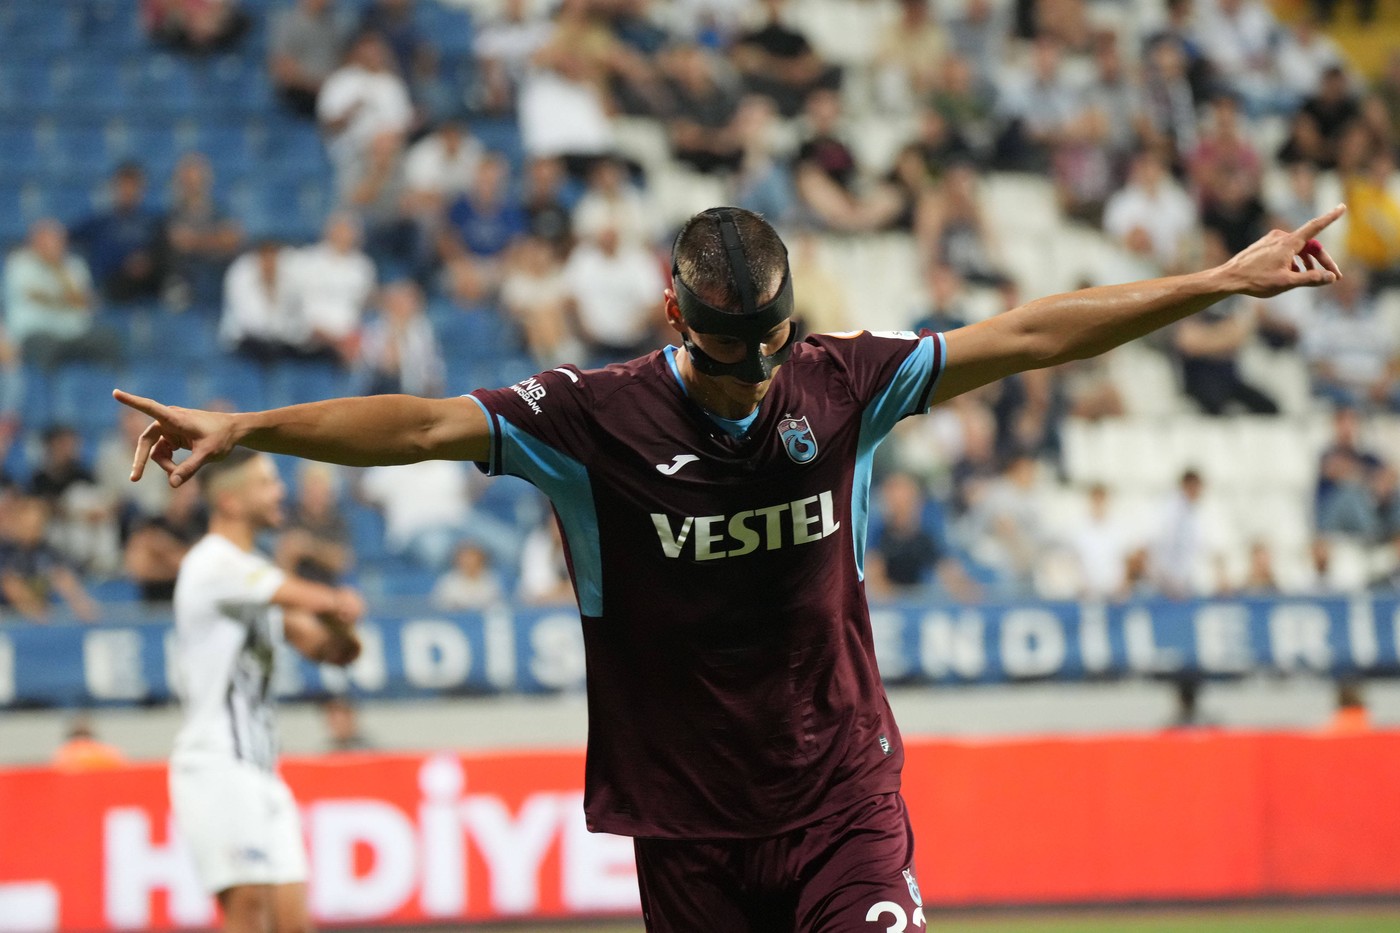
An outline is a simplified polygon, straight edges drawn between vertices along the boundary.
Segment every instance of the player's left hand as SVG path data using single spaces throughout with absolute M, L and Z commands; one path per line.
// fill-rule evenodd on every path
M 1227 261 L 1219 270 L 1225 277 L 1228 290 L 1258 298 L 1268 298 L 1298 287 L 1317 287 L 1333 283 L 1342 277 L 1340 267 L 1314 238 L 1346 212 L 1346 205 L 1340 204 L 1328 212 L 1307 222 L 1291 233 L 1275 229 Z
M 115 389 L 112 394 L 116 400 L 155 419 L 140 436 L 134 458 L 130 480 L 137 481 L 142 477 L 148 460 L 155 462 L 169 475 L 169 486 L 176 487 L 192 476 L 206 461 L 222 459 L 235 445 L 234 420 L 232 414 L 166 406 L 154 400 Z M 177 463 L 173 456 L 181 449 L 189 449 L 192 455 Z

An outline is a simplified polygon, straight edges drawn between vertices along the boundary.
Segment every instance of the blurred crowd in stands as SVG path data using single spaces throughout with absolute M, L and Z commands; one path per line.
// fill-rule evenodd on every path
M 1295 227 L 1319 209 L 1319 191 L 1339 191 L 1352 208 L 1338 252 L 1348 274 L 1335 288 L 1272 302 L 1228 301 L 1182 324 L 1152 344 L 1178 368 L 1180 390 L 1203 415 L 1278 415 L 1279 401 L 1244 377 L 1239 357 L 1251 344 L 1303 360 L 1318 411 L 1335 410 L 1334 438 L 1318 463 L 1315 502 L 1313 575 L 1294 591 L 1326 592 L 1333 536 L 1400 551 L 1400 484 L 1394 464 L 1364 444 L 1367 425 L 1400 409 L 1400 321 L 1380 309 L 1400 282 L 1400 51 L 1375 75 L 1358 73 L 1327 32 L 1335 3 L 1318 0 L 1286 24 L 1261 0 L 843 0 L 875 24 L 874 56 L 861 65 L 825 59 L 801 25 L 814 0 L 515 0 L 473 5 L 469 69 L 450 68 L 422 14 L 438 0 L 297 0 L 290 2 L 145 0 L 140 11 L 152 45 L 195 57 L 263 54 L 248 38 L 260 34 L 277 108 L 318 128 L 333 176 L 333 202 L 315 243 L 252 228 L 219 198 L 211 152 L 187 151 L 168 177 L 150 178 L 139 159 L 111 166 L 107 205 L 88 216 L 39 219 L 5 260 L 0 375 L 1 528 L 0 605 L 27 618 L 47 618 L 57 600 L 81 620 L 100 617 L 93 591 L 167 601 L 182 552 L 201 534 L 203 508 L 194 485 L 171 492 L 157 472 L 129 485 L 130 453 L 143 421 L 128 413 L 107 437 L 27 420 L 21 381 L 78 365 L 119 373 L 132 362 L 124 318 L 134 306 L 197 318 L 217 329 L 218 353 L 256 367 L 320 367 L 345 391 L 440 394 L 462 388 L 442 330 L 469 319 L 534 368 L 620 361 L 667 343 L 659 307 L 673 225 L 658 212 L 655 178 L 618 140 L 621 121 L 655 125 L 676 171 L 717 181 L 728 200 L 763 212 L 789 236 L 800 315 L 809 331 L 860 327 L 862 310 L 821 265 L 819 243 L 895 233 L 913 242 L 924 294 L 907 294 L 907 328 L 945 330 L 1028 299 L 995 235 L 1015 217 L 989 217 L 983 194 L 989 176 L 1021 172 L 1050 179 L 1061 216 L 1113 243 L 1122 278 L 1187 271 L 1222 261 L 1273 226 Z M 1046 524 L 1042 492 L 1063 484 L 1062 429 L 1068 419 L 1116 419 L 1132 408 L 1132 388 L 1095 361 L 1012 377 L 905 424 L 880 455 L 868 583 L 877 598 L 1263 594 L 1280 592 L 1268 541 L 1253 541 L 1243 567 L 1227 568 L 1204 504 L 1208 477 L 1186 470 L 1147 537 L 1122 530 L 1111 488 L 1083 488 L 1086 518 L 1069 529 Z M 289 465 L 289 525 L 274 543 L 280 563 L 327 581 L 357 573 L 358 525 L 383 538 L 373 551 L 423 584 L 404 591 L 458 609 L 509 600 L 566 604 L 572 596 L 555 525 L 532 495 L 502 492 L 463 463 L 434 463 L 356 471 Z M 872 118 L 911 130 L 874 166 L 851 128 Z M 494 149 L 477 130 L 506 123 L 518 134 L 518 148 Z M 245 408 L 256 402 L 233 396 L 212 403 Z M 1344 14 L 1379 18 L 1375 3 Z M 1368 582 L 1400 586 L 1397 573 Z

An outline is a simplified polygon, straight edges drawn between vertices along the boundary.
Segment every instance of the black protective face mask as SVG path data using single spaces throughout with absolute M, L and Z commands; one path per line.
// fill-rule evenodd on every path
M 740 362 L 730 363 L 719 362 L 699 348 L 687 333 L 682 336 L 683 344 L 697 370 L 710 377 L 731 376 L 753 385 L 770 379 L 774 369 L 787 360 L 796 341 L 798 327 L 793 325 L 783 346 L 771 355 L 762 352 L 763 338 L 779 324 L 792 316 L 793 296 L 790 269 L 785 267 L 782 284 L 774 298 L 761 305 L 756 305 L 756 291 L 731 210 L 726 208 L 715 208 L 705 213 L 717 216 L 720 233 L 732 275 L 741 299 L 742 313 L 724 311 L 705 302 L 681 280 L 678 265 L 673 258 L 672 283 L 682 318 L 690 329 L 700 333 L 725 335 L 743 341 L 746 355 Z

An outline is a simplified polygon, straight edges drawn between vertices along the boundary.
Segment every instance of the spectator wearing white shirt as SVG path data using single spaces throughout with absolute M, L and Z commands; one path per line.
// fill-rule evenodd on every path
M 572 219 L 573 231 L 581 238 L 593 238 L 606 228 L 616 230 L 625 243 L 650 244 L 657 235 L 654 211 L 650 210 L 642 193 L 629 182 L 623 163 L 613 158 L 605 158 L 598 161 L 590 170 L 587 190 L 574 208 Z
M 286 358 L 304 357 L 308 349 L 308 332 L 297 302 L 297 287 L 293 268 L 295 256 L 293 251 L 274 239 L 265 239 L 230 265 L 224 280 L 224 303 L 219 328 L 220 341 L 232 351 L 258 362 L 264 363 Z
M 375 287 L 376 275 L 374 264 L 361 249 L 362 231 L 358 218 L 347 212 L 335 212 L 326 221 L 322 241 L 300 251 L 296 261 L 296 295 L 304 322 L 309 329 L 312 342 L 333 351 L 339 362 L 346 363 L 355 358 L 361 319 Z
M 473 47 L 480 69 L 479 85 L 474 95 L 483 110 L 493 113 L 508 113 L 514 110 L 519 89 L 527 74 L 531 59 L 550 39 L 552 27 L 548 19 L 530 15 L 528 0 L 506 0 L 501 15 L 485 24 L 478 34 Z
M 565 50 L 554 50 L 547 67 L 539 67 L 529 72 L 519 92 L 518 116 L 524 149 L 532 157 L 561 157 L 572 175 L 579 176 L 599 157 L 614 149 L 614 132 L 607 104 L 597 84 L 592 80 L 586 62 Z
M 435 460 L 401 465 L 371 467 L 364 472 L 359 491 L 362 498 L 382 511 L 385 519 L 387 544 L 392 551 L 433 569 L 445 569 L 459 544 L 468 540 L 480 544 L 499 565 L 513 562 L 517 549 L 517 535 L 512 527 L 472 508 L 468 469 L 463 462 Z
M 582 357 L 584 350 L 573 330 L 572 317 L 572 295 L 561 265 L 551 244 L 543 237 L 531 236 L 521 240 L 509 255 L 500 289 L 501 304 L 522 329 L 527 350 L 541 369 L 548 369 Z
M 1199 472 L 1188 470 L 1182 474 L 1177 491 L 1171 495 L 1164 508 L 1162 523 L 1148 551 L 1149 575 L 1155 586 L 1166 596 L 1177 599 L 1217 594 L 1228 589 L 1217 519 L 1204 505 L 1204 484 Z
M 1311 372 L 1313 392 L 1339 405 L 1369 410 L 1400 407 L 1400 381 L 1397 376 L 1397 339 L 1376 308 L 1369 293 L 1366 272 L 1351 266 L 1345 276 L 1318 298 L 1314 313 L 1302 331 L 1301 350 Z
M 379 34 L 366 32 L 358 36 L 351 45 L 344 64 L 326 79 L 317 98 L 317 115 L 328 140 L 328 148 L 338 179 L 359 175 L 357 165 L 366 159 L 370 147 L 378 138 L 389 137 L 401 142 L 413 123 L 414 113 L 407 86 L 395 69 L 392 54 Z
M 639 244 L 624 242 L 615 229 L 605 227 L 595 238 L 581 242 L 574 250 L 564 270 L 577 313 L 580 332 L 591 353 L 602 363 L 627 359 L 656 348 L 655 323 L 658 319 L 657 308 L 664 286 L 657 258 L 651 251 Z
M 1318 92 L 1325 72 L 1333 68 L 1344 68 L 1345 61 L 1335 41 L 1323 31 L 1316 19 L 1306 17 L 1297 21 L 1287 32 L 1275 53 L 1279 80 L 1292 94 L 1294 104 Z
M 412 145 L 407 152 L 404 163 L 406 197 L 415 213 L 441 212 L 455 197 L 469 193 L 486 151 L 480 140 L 471 135 L 466 124 L 458 121 L 447 121 Z
M 1126 595 L 1128 588 L 1128 562 L 1131 550 L 1124 529 L 1110 516 L 1108 490 L 1101 484 L 1094 484 L 1088 491 L 1088 517 L 1078 525 L 1069 543 L 1078 565 L 1081 597 L 1095 599 L 1116 599 Z
M 1188 262 L 1187 239 L 1198 227 L 1195 203 L 1170 177 L 1156 153 L 1144 152 L 1136 156 L 1128 184 L 1110 197 L 1105 207 L 1104 224 L 1106 232 L 1130 252 L 1152 260 L 1165 272 L 1180 271 Z
M 268 63 L 268 69 L 272 82 L 284 104 L 302 117 L 315 118 L 317 96 L 324 81 L 337 67 L 342 50 L 353 28 L 353 19 L 348 10 L 336 10 L 332 0 L 298 0 L 296 5 L 278 12 L 271 21 Z
M 522 547 L 518 591 L 518 598 L 527 605 L 548 605 L 569 606 L 576 602 L 558 523 L 550 516 L 526 537 Z
M 500 577 L 491 566 L 489 556 L 482 547 L 470 543 L 462 543 L 456 548 L 451 569 L 438 579 L 429 598 L 435 607 L 450 610 L 484 610 L 505 601 L 505 592 Z
M 1290 96 L 1279 82 L 1275 64 L 1275 52 L 1280 30 L 1276 19 L 1263 0 L 1198 0 L 1196 12 L 1199 38 L 1216 75 L 1243 99 L 1251 116 L 1286 109 Z

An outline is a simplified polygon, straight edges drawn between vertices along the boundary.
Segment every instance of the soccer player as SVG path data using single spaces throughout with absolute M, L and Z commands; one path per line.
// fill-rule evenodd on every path
M 358 466 L 451 457 L 530 480 L 553 499 L 583 620 L 590 722 L 584 807 L 590 829 L 634 836 L 644 916 L 651 931 L 861 931 L 923 927 L 908 818 L 899 793 L 903 748 L 877 673 L 862 572 L 872 453 L 898 420 L 1006 375 L 1101 353 L 1238 293 L 1260 296 L 1336 281 L 1341 271 L 1311 238 L 1341 215 L 1341 206 L 1292 233 L 1275 231 L 1219 267 L 1204 272 L 1041 299 L 972 326 L 937 335 L 856 332 L 799 338 L 791 321 L 793 284 L 783 241 L 760 216 L 735 208 L 710 209 L 690 219 L 676 239 L 664 316 L 681 344 L 594 372 L 561 366 L 510 387 L 440 401 L 399 396 L 333 400 L 256 413 L 231 414 L 174 408 L 118 391 L 115 397 L 155 418 L 136 449 L 133 478 L 153 459 L 176 486 L 238 445 Z
M 311 660 L 345 666 L 359 654 L 360 644 L 353 628 L 364 608 L 357 593 L 287 576 L 254 548 L 257 533 L 280 525 L 285 491 L 270 457 L 242 447 L 207 465 L 201 476 L 211 513 L 209 531 L 188 553 L 181 564 L 174 595 L 178 666 L 185 721 L 175 740 L 169 775 L 170 796 L 177 823 L 195 858 L 201 880 L 220 903 L 228 933 L 297 933 L 311 928 L 306 905 L 306 864 L 298 812 L 291 793 L 276 771 L 276 741 L 271 683 L 275 650 L 283 640 Z

